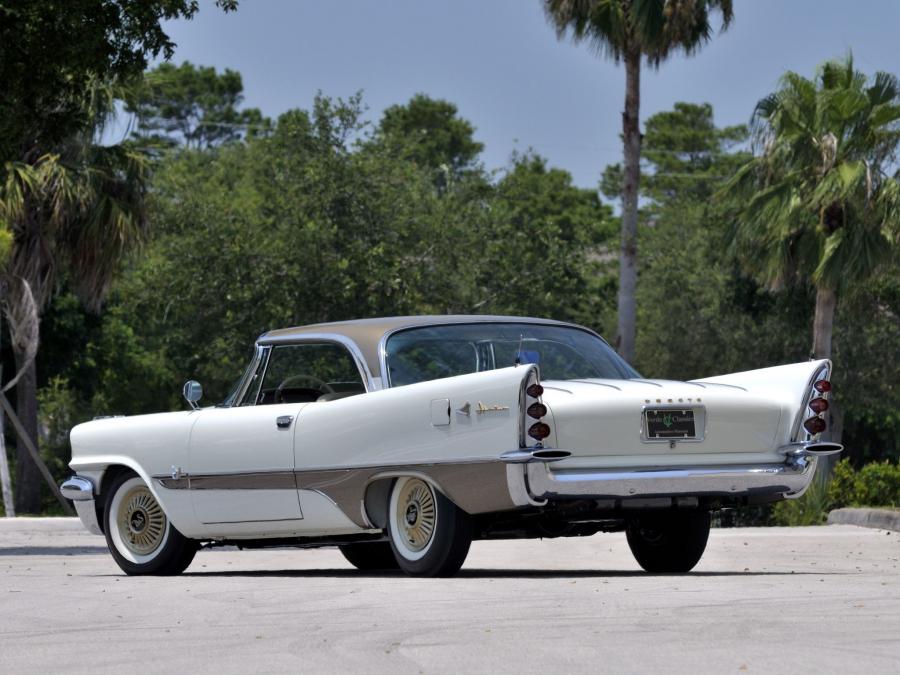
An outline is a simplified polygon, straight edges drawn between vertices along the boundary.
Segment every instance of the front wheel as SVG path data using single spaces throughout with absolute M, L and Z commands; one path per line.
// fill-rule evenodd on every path
M 665 512 L 643 515 L 629 522 L 626 531 L 627 541 L 636 560 L 645 571 L 653 573 L 685 573 L 691 570 L 699 561 L 705 550 L 710 529 L 710 515 L 708 511 L 695 511 L 691 512 Z
M 116 562 L 125 573 L 131 575 L 177 575 L 184 571 L 192 561 L 198 548 L 197 542 L 184 537 L 168 520 L 163 510 L 143 480 L 132 473 L 124 473 L 113 480 L 108 493 L 104 513 L 106 538 L 109 550 Z
M 428 577 L 451 576 L 457 572 L 465 561 L 472 539 L 472 527 L 469 516 L 428 483 L 418 478 L 404 477 L 396 480 L 391 493 L 388 515 L 388 532 L 392 549 L 398 565 L 407 575 Z

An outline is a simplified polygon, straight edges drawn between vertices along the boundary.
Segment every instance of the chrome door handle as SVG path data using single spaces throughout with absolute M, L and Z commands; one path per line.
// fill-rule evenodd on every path
M 293 420 L 293 416 L 289 415 L 284 415 L 276 418 L 276 426 L 281 429 L 285 429 L 290 427 Z

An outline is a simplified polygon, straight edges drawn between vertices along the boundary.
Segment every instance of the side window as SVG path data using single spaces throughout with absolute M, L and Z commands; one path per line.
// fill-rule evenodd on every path
M 333 343 L 302 343 L 276 346 L 271 349 L 260 387 L 255 394 L 255 405 L 282 403 L 328 401 L 364 393 L 365 388 L 355 361 L 344 346 Z

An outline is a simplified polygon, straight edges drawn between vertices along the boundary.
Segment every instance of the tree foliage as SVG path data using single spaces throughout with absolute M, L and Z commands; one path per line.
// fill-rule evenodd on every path
M 179 66 L 164 62 L 147 73 L 141 81 L 128 89 L 125 111 L 133 114 L 137 123 L 132 136 L 143 145 L 171 147 L 181 144 L 190 148 L 206 148 L 247 137 L 266 135 L 272 123 L 256 108 L 239 109 L 243 99 L 243 85 L 240 73 L 227 68 L 221 75 L 212 67 L 198 67 L 186 61 Z
M 733 18 L 732 0 L 704 0 L 685 2 L 678 0 L 544 0 L 544 8 L 549 20 L 555 25 L 560 36 L 571 35 L 574 40 L 587 43 L 592 49 L 619 62 L 635 52 L 645 57 L 651 66 L 657 67 L 674 53 L 679 51 L 690 57 L 712 38 L 712 14 L 717 11 L 720 15 L 723 30 L 728 27 Z
M 443 110 L 441 128 L 426 134 L 387 132 L 386 118 L 367 124 L 360 96 L 343 101 L 319 96 L 308 110 L 294 109 L 279 116 L 268 134 L 193 148 L 175 133 L 176 145 L 159 155 L 148 196 L 150 240 L 114 285 L 102 315 L 87 314 L 74 292 L 75 277 L 63 269 L 61 287 L 44 314 L 41 384 L 43 447 L 48 458 L 62 466 L 64 425 L 98 414 L 129 414 L 178 408 L 181 382 L 191 377 L 202 381 L 210 404 L 224 398 L 245 365 L 258 334 L 276 327 L 371 316 L 430 313 L 511 313 L 574 320 L 608 334 L 615 323 L 617 222 L 595 192 L 574 186 L 570 175 L 533 153 L 516 154 L 502 172 L 486 173 L 476 151 L 452 174 L 438 168 L 461 147 L 475 147 L 474 126 L 442 103 L 421 96 L 391 109 L 393 118 L 409 119 L 408 108 Z M 774 289 L 742 267 L 739 251 L 728 248 L 734 203 L 709 199 L 749 157 L 744 127 L 718 128 L 709 105 L 681 103 L 646 120 L 640 239 L 644 257 L 638 294 L 640 326 L 636 365 L 647 376 L 686 379 L 806 359 L 814 286 L 805 282 Z M 893 384 L 893 355 L 900 351 L 900 287 L 888 268 L 848 292 L 835 325 L 835 399 L 845 412 L 845 440 L 854 462 L 898 456 L 900 392 Z M 742 522 L 762 517 L 756 512 L 737 515 Z
M 161 22 L 180 18 L 191 19 L 198 10 L 197 0 L 69 0 L 61 3 L 42 0 L 1 0 L 0 5 L 0 124 L 0 160 L 20 159 L 28 162 L 92 124 L 84 97 L 91 81 L 126 81 L 142 75 L 150 58 L 172 56 L 175 46 Z M 217 0 L 217 5 L 227 10 L 235 9 L 238 0 Z
M 441 186 L 451 180 L 458 179 L 465 171 L 474 169 L 474 165 L 483 148 L 482 144 L 474 140 L 474 126 L 467 120 L 459 117 L 456 105 L 445 100 L 433 99 L 422 93 L 415 95 L 407 104 L 390 106 L 384 112 L 378 127 L 378 131 L 381 141 L 394 146 L 408 158 L 422 167 L 430 169 L 435 173 L 435 180 Z
M 542 0 L 545 13 L 560 39 L 570 36 L 575 43 L 586 43 L 595 50 L 625 64 L 625 95 L 622 129 L 624 160 L 622 170 L 617 174 L 621 182 L 621 190 L 611 188 L 622 197 L 621 235 L 619 255 L 616 348 L 627 361 L 634 362 L 635 358 L 638 227 L 638 195 L 641 176 L 640 89 L 641 60 L 645 58 L 654 68 L 677 51 L 691 56 L 711 38 L 713 13 L 720 14 L 723 31 L 733 19 L 732 0 L 693 0 L 689 3 L 678 0 Z M 610 175 L 606 174 L 607 194 Z
M 813 80 L 788 72 L 777 91 L 760 100 L 754 113 L 754 139 L 760 152 L 747 162 L 728 184 L 728 192 L 744 201 L 737 214 L 734 240 L 748 269 L 775 286 L 795 279 L 798 275 L 821 287 L 844 291 L 865 282 L 887 262 L 900 234 L 900 185 L 893 174 L 895 154 L 900 138 L 900 84 L 894 76 L 880 71 L 870 79 L 855 69 L 852 58 L 824 63 Z
M 66 380 L 90 383 L 80 397 L 85 406 L 106 405 L 105 413 L 147 411 L 175 405 L 180 382 L 190 376 L 201 380 L 212 398 L 223 398 L 243 367 L 255 337 L 271 328 L 369 316 L 432 313 L 502 312 L 556 316 L 598 325 L 601 304 L 591 290 L 597 282 L 599 256 L 612 233 L 611 214 L 593 191 L 574 187 L 569 173 L 547 167 L 544 160 L 531 154 L 514 158 L 504 177 L 495 183 L 473 165 L 445 186 L 435 186 L 433 168 L 417 160 L 426 153 L 446 157 L 476 143 L 457 132 L 474 127 L 457 116 L 444 117 L 446 129 L 420 139 L 424 147 L 416 149 L 414 135 L 400 145 L 384 141 L 384 123 L 368 128 L 358 96 L 346 101 L 318 97 L 310 110 L 292 110 L 279 117 L 270 135 L 207 149 L 182 148 L 157 164 L 150 209 L 153 239 L 116 288 L 108 319 L 83 348 L 98 359 L 94 368 L 108 374 L 109 380 L 84 372 L 84 365 L 57 373 Z M 130 401 L 115 394 L 115 383 L 141 375 L 142 395 Z M 123 344 L 115 360 L 94 346 L 109 342 L 108 334 L 118 335 Z M 70 308 L 64 321 L 78 324 Z M 434 137 L 444 138 L 447 148 L 436 145 Z

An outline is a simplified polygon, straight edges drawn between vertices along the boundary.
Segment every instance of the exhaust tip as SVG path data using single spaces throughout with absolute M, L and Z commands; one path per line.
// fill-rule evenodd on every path
M 569 457 L 573 454 L 568 450 L 539 448 L 531 449 L 526 448 L 503 453 L 499 458 L 506 463 L 548 462 L 558 461 Z
M 840 444 L 828 442 L 818 442 L 809 444 L 804 447 L 805 452 L 819 456 L 830 455 L 839 453 L 843 450 L 843 446 Z
M 533 451 L 531 454 L 534 460 L 541 461 L 558 461 L 569 457 L 573 454 L 569 451 L 557 449 L 542 449 Z

